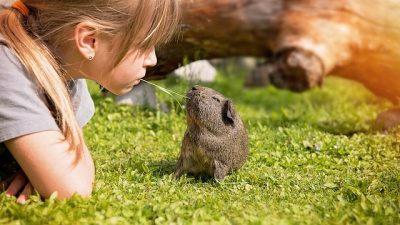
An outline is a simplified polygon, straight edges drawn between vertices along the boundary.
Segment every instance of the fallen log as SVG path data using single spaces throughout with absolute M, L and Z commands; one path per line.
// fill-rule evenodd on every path
M 148 72 L 147 79 L 162 79 L 169 73 L 181 65 L 184 59 L 189 62 L 193 60 L 219 58 L 237 56 L 253 56 L 266 58 L 267 62 L 254 73 L 264 77 L 275 86 L 299 92 L 322 84 L 324 77 L 330 74 L 358 81 L 363 84 L 375 94 L 390 100 L 395 103 L 399 103 L 400 95 L 400 25 L 396 25 L 400 18 L 400 1 L 394 0 L 383 0 L 378 2 L 371 0 L 241 0 L 182 0 L 183 15 L 176 41 L 170 43 L 157 50 L 159 62 L 157 66 Z

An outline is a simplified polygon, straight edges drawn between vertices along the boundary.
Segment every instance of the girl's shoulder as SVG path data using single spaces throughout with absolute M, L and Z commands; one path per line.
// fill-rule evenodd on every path
M 11 111 L 7 111 L 7 107 L 11 110 L 19 110 L 20 114 L 28 117 L 28 114 L 33 117 L 35 116 L 44 118 L 53 115 L 49 111 L 49 105 L 48 100 L 33 78 L 25 68 L 14 52 L 4 44 L 0 44 L 0 103 L 3 107 L 0 111 L 0 122 L 4 122 L 5 115 L 1 114 L 13 113 Z M 94 104 L 87 87 L 86 82 L 84 79 L 69 81 L 67 87 L 69 91 L 78 123 L 83 127 L 90 119 L 94 113 Z
M 4 44 L 0 44 L 0 85 L 2 89 L 0 92 L 0 94 L 5 94 L 5 92 L 8 88 L 13 89 L 14 87 L 18 87 L 22 88 L 27 86 L 32 87 L 30 86 L 35 86 L 33 81 L 16 55 L 12 52 L 13 51 Z
M 3 142 L 10 139 L 24 135 L 37 132 L 51 130 L 60 130 L 50 109 L 47 98 L 25 68 L 13 51 L 4 44 L 0 44 L 0 136 L 0 155 L 4 150 L 4 146 Z M 84 80 L 69 81 L 68 87 L 77 120 L 81 128 L 90 120 L 94 113 L 94 104 Z
M 21 63 L 18 59 L 17 57 L 7 45 L 6 42 L 1 39 L 1 36 L 0 38 L 0 55 L 1 69 L 0 71 L 11 70 L 17 70 L 22 71 L 23 69 L 23 67 Z
M 27 134 L 47 130 L 58 130 L 58 127 L 49 109 L 45 96 L 40 92 L 35 83 L 30 77 L 22 64 L 14 53 L 6 45 L 0 45 L 0 103 L 3 107 L 0 107 L 0 143 L 13 138 Z

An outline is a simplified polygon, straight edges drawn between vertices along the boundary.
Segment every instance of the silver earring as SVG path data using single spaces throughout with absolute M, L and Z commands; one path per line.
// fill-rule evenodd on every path
M 90 60 L 88 61 L 92 61 L 94 59 L 94 55 L 89 55 L 88 59 Z

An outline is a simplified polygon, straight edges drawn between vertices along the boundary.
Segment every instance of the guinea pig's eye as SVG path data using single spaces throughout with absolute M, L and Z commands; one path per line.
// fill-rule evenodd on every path
M 218 102 L 220 102 L 220 99 L 214 96 L 211 97 Z

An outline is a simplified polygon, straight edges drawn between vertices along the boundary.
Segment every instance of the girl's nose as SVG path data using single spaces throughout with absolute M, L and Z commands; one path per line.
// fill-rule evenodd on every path
M 148 67 L 152 67 L 156 65 L 157 63 L 157 59 L 155 51 L 155 49 L 156 48 L 152 47 L 147 54 L 146 58 L 144 62 L 145 65 L 143 66 Z

